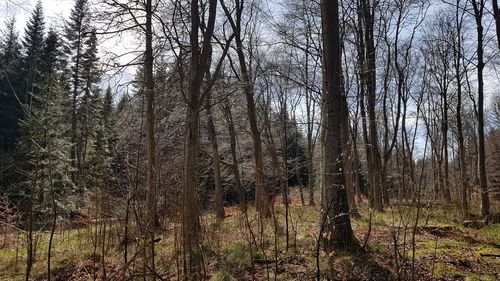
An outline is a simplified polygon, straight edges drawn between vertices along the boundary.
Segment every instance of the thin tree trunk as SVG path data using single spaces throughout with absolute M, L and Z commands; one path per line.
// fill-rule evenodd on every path
M 206 100 L 207 117 L 208 127 L 208 137 L 211 144 L 212 152 L 212 158 L 214 171 L 215 193 L 215 202 L 214 206 L 216 211 L 216 215 L 219 220 L 224 219 L 225 215 L 223 203 L 223 193 L 221 179 L 221 175 L 220 160 L 218 148 L 217 137 L 214 123 L 213 119 L 211 101 L 211 96 L 208 92 Z
M 239 165 L 237 157 L 236 148 L 236 133 L 232 116 L 231 108 L 228 99 L 225 100 L 223 107 L 224 113 L 227 120 L 229 133 L 230 143 L 232 162 L 233 162 L 232 167 L 234 178 L 235 186 L 236 184 L 239 200 L 239 204 L 241 212 L 246 212 L 246 205 L 245 190 L 242 185 L 240 177 L 239 169 Z
M 264 179 L 264 171 L 261 134 L 257 122 L 257 117 L 253 85 L 250 74 L 248 70 L 247 59 L 245 56 L 242 38 L 242 15 L 244 7 L 244 1 L 240 0 L 235 0 L 235 7 L 236 17 L 234 20 L 231 13 L 223 1 L 221 1 L 222 7 L 231 25 L 235 35 L 236 49 L 240 70 L 240 78 L 243 85 L 243 90 L 246 97 L 247 107 L 247 114 L 249 121 L 251 134 L 253 142 L 253 149 L 255 165 L 255 187 L 256 185 L 255 200 L 256 208 L 260 215 L 266 217 L 270 217 L 269 199 L 267 187 L 265 186 Z
M 372 172 L 371 175 L 372 203 L 372 207 L 379 211 L 383 211 L 383 204 L 381 174 L 381 160 L 378 139 L 376 112 L 376 55 L 374 37 L 374 7 L 366 0 L 361 0 L 361 7 L 365 31 L 364 29 L 365 52 L 366 50 L 365 78 L 367 99 L 368 115 L 369 142 L 371 158 L 369 163 Z
M 462 118 L 462 85 L 461 64 L 462 54 L 461 56 L 462 48 L 462 21 L 459 12 L 459 0 L 457 0 L 456 11 L 457 38 L 456 45 L 456 51 L 454 55 L 455 77 L 457 85 L 457 100 L 456 111 L 457 133 L 458 151 L 460 171 L 461 200 L 464 216 L 466 219 L 469 213 L 469 209 L 467 195 L 468 191 L 467 167 L 465 157 L 465 151 Z
M 145 266 L 151 270 L 153 278 L 155 280 L 155 250 L 155 240 L 156 196 L 156 151 L 155 130 L 154 97 L 154 87 L 153 68 L 154 62 L 152 40 L 153 40 L 152 21 L 153 13 L 152 0 L 147 0 L 146 3 L 145 46 L 144 61 L 144 90 L 146 98 L 146 111 L 145 115 L 146 119 L 147 165 L 147 187 L 146 202 L 147 206 L 146 219 L 146 234 L 144 244 L 146 254 L 145 261 Z
M 477 30 L 477 67 L 478 89 L 478 133 L 479 179 L 481 191 L 481 211 L 482 215 L 486 220 L 490 214 L 490 208 L 488 190 L 486 170 L 485 155 L 484 117 L 484 83 L 483 72 L 485 64 L 484 61 L 483 38 L 483 29 L 482 20 L 484 8 L 484 0 L 472 0 L 471 2 L 473 6 Z

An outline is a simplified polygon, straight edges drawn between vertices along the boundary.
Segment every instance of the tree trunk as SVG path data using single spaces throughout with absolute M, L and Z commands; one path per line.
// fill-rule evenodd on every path
M 208 137 L 211 144 L 212 152 L 212 157 L 214 172 L 215 195 L 214 202 L 214 207 L 216 211 L 216 215 L 218 219 L 224 219 L 225 215 L 223 203 L 223 193 L 221 179 L 220 158 L 219 156 L 217 138 L 212 114 L 211 101 L 211 96 L 208 92 L 206 100 L 207 111 L 208 133 Z
M 146 98 L 146 130 L 147 152 L 147 187 L 146 202 L 147 206 L 146 223 L 146 233 L 144 246 L 146 255 L 145 260 L 145 265 L 153 272 L 152 276 L 154 276 L 155 268 L 155 254 L 154 250 L 155 230 L 156 198 L 156 147 L 155 134 L 154 93 L 154 87 L 153 68 L 154 62 L 152 40 L 153 40 L 152 21 L 153 14 L 152 0 L 146 0 L 146 18 L 145 31 L 146 39 L 145 43 L 144 66 L 145 82 L 144 86 Z
M 351 227 L 349 208 L 343 170 L 342 149 L 342 112 L 341 71 L 341 50 L 339 26 L 339 12 L 338 1 L 321 0 L 321 7 L 324 47 L 324 83 L 326 87 L 322 102 L 323 112 L 322 148 L 323 152 L 322 167 L 322 227 L 325 231 L 323 242 L 325 249 L 330 253 L 335 249 L 353 250 L 358 244 Z
M 500 47 L 500 12 L 497 0 L 492 0 L 492 5 L 493 13 L 495 21 L 496 28 L 497 42 L 499 49 Z
M 349 208 L 354 216 L 359 214 L 356 204 L 355 199 L 355 188 L 354 175 L 352 151 L 352 144 L 350 136 L 349 114 L 347 104 L 346 96 L 343 93 L 342 98 L 342 121 L 341 128 L 343 151 L 342 155 L 344 168 L 345 182 L 346 184 Z
M 477 0 L 471 1 L 473 7 L 477 30 L 477 66 L 478 88 L 478 105 L 477 103 L 478 111 L 478 135 L 479 179 L 481 191 L 481 213 L 484 218 L 488 218 L 490 214 L 490 208 L 488 191 L 486 170 L 485 155 L 484 117 L 484 85 L 483 72 L 485 64 L 484 61 L 483 38 L 483 31 L 482 20 L 484 8 L 484 0 L 477 1 Z
M 257 211 L 264 217 L 270 217 L 269 198 L 267 189 L 264 182 L 264 170 L 262 150 L 262 144 L 261 135 L 258 127 L 255 100 L 254 98 L 253 83 L 250 76 L 244 50 L 241 32 L 242 32 L 242 14 L 244 6 L 244 2 L 239 0 L 235 0 L 236 10 L 236 18 L 234 21 L 230 12 L 222 1 L 221 3 L 235 34 L 236 49 L 240 70 L 240 78 L 243 85 L 243 90 L 246 97 L 247 107 L 247 113 L 249 121 L 253 143 L 253 149 L 255 164 L 255 202 Z
M 228 99 L 225 100 L 223 107 L 224 113 L 228 123 L 229 137 L 230 139 L 231 155 L 233 163 L 232 168 L 233 171 L 235 184 L 237 188 L 240 209 L 242 212 L 246 212 L 246 205 L 245 190 L 242 185 L 239 172 L 239 167 L 236 150 L 236 134 L 230 105 Z
M 189 85 L 187 95 L 187 106 L 184 151 L 184 158 L 183 223 L 182 227 L 184 256 L 184 272 L 186 280 L 203 280 L 201 262 L 202 264 L 201 250 L 199 246 L 199 232 L 200 228 L 198 202 L 198 164 L 199 142 L 199 114 L 201 105 L 205 96 L 201 94 L 201 88 L 204 77 L 210 65 L 212 52 L 211 45 L 211 41 L 214 29 L 217 5 L 217 0 L 210 0 L 208 4 L 208 17 L 207 21 L 203 23 L 204 30 L 200 49 L 199 35 L 202 24 L 200 18 L 200 10 L 199 1 L 195 0 L 191 0 L 190 9 L 191 24 L 190 41 L 191 52 L 190 63 Z
M 376 57 L 374 37 L 374 21 L 373 8 L 367 0 L 362 0 L 359 8 L 363 26 L 359 28 L 361 30 L 364 26 L 364 43 L 360 46 L 364 48 L 360 51 L 367 54 L 361 57 L 365 60 L 361 69 L 363 78 L 362 80 L 366 88 L 368 116 L 368 124 L 369 134 L 366 138 L 367 160 L 370 188 L 370 206 L 379 211 L 383 211 L 383 204 L 381 174 L 381 160 L 378 139 L 376 117 Z M 364 104 L 362 106 L 362 115 L 365 115 L 363 110 Z M 363 128 L 366 135 L 366 124 Z
M 467 195 L 468 192 L 467 166 L 465 158 L 466 155 L 464 143 L 464 137 L 462 121 L 462 77 L 461 73 L 462 47 L 462 23 L 459 12 L 459 5 L 455 6 L 456 12 L 455 16 L 456 18 L 457 32 L 456 51 L 454 55 L 455 78 L 457 85 L 457 96 L 456 113 L 457 133 L 458 151 L 460 171 L 461 201 L 464 217 L 467 218 L 469 213 L 469 209 Z

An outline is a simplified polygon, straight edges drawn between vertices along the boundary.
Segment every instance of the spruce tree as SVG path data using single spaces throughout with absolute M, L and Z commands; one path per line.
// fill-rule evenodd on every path
M 102 112 L 103 102 L 100 89 L 98 85 L 100 81 L 100 71 L 98 65 L 98 58 L 97 39 L 95 30 L 93 28 L 89 33 L 84 45 L 85 49 L 81 59 L 82 63 L 82 78 L 83 94 L 80 106 L 78 110 L 79 121 L 78 121 L 80 130 L 77 144 L 81 155 L 82 173 L 84 177 L 92 177 L 93 171 L 96 167 L 93 159 L 89 159 L 90 153 L 95 153 L 95 146 L 96 142 L 100 142 L 99 138 L 103 138 L 105 149 L 103 148 L 101 152 L 107 154 L 107 138 L 105 135 L 105 131 Z M 95 183 L 85 180 L 82 185 L 92 187 Z
M 66 23 L 66 39 L 68 43 L 67 53 L 70 58 L 71 72 L 71 108 L 70 112 L 71 128 L 71 142 L 73 143 L 73 147 L 71 151 L 72 165 L 75 171 L 72 174 L 72 179 L 76 184 L 79 180 L 77 175 L 82 173 L 82 142 L 79 138 L 78 133 L 79 132 L 78 107 L 79 101 L 83 92 L 82 87 L 82 56 L 85 51 L 85 42 L 89 32 L 89 16 L 87 0 L 76 0 L 69 19 Z M 80 173 L 76 172 L 78 169 Z
M 24 78 L 24 90 L 21 94 L 21 100 L 28 108 L 32 100 L 32 96 L 38 91 L 37 85 L 37 81 L 40 77 L 39 69 L 41 64 L 41 56 L 43 48 L 44 38 L 44 27 L 45 25 L 43 11 L 43 7 L 41 1 L 38 1 L 25 28 L 23 41 L 22 42 L 23 52 L 24 50 L 22 65 L 22 75 Z
M 39 215 L 43 216 L 52 209 L 51 202 L 51 197 L 55 197 L 59 214 L 68 213 L 75 208 L 68 200 L 74 189 L 69 177 L 71 169 L 69 154 L 71 145 L 67 137 L 68 126 L 65 118 L 63 105 L 67 94 L 65 90 L 64 71 L 64 62 L 60 38 L 55 31 L 50 30 L 44 44 L 40 57 L 41 66 L 39 72 L 40 78 L 36 85 L 39 90 L 32 98 L 31 106 L 27 110 L 26 114 L 21 123 L 22 135 L 19 140 L 18 149 L 24 156 L 24 160 L 21 166 L 26 179 L 20 183 L 22 192 L 28 197 Z
M 13 18 L 5 23 L 6 28 L 2 33 L 0 44 L 0 156 L 0 191 L 0 197 L 6 189 L 15 179 L 15 174 L 13 162 L 13 158 L 16 140 L 19 136 L 19 121 L 22 117 L 22 108 L 18 95 L 20 91 L 19 85 L 19 81 L 21 77 L 18 70 L 21 64 L 21 58 L 20 45 L 17 33 L 15 29 L 15 20 Z

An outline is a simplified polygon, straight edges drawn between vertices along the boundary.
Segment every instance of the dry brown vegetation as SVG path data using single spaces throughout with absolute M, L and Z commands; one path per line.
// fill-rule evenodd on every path
M 415 259 L 413 267 L 412 239 L 416 208 L 405 205 L 392 205 L 383 213 L 372 213 L 372 230 L 365 249 L 356 253 L 335 252 L 328 257 L 321 251 L 319 268 L 322 280 L 329 280 L 333 276 L 334 280 L 410 280 L 413 276 L 415 280 L 498 280 L 500 269 L 500 226 L 496 224 L 486 226 L 481 224 L 478 229 L 460 225 L 460 212 L 454 210 L 453 206 L 436 205 L 429 209 L 423 207 L 415 233 Z M 218 223 L 214 215 L 207 213 L 201 217 L 204 271 L 208 280 L 314 280 L 318 269 L 316 263 L 316 245 L 319 232 L 318 222 L 319 208 L 312 206 L 302 206 L 298 194 L 294 192 L 290 205 L 291 237 L 289 249 L 285 250 L 284 223 L 284 208 L 276 199 L 272 218 L 260 220 L 251 207 L 248 216 L 252 234 L 246 226 L 245 218 L 236 207 L 225 208 L 227 219 Z M 123 262 L 123 226 L 117 221 L 86 221 L 91 223 L 77 227 L 71 225 L 61 226 L 56 234 L 53 249 L 53 280 L 105 280 L 128 280 L 142 280 L 140 256 L 131 254 L 128 265 Z M 177 280 L 181 262 L 176 237 L 179 231 L 179 225 L 167 219 L 167 227 L 157 232 L 156 265 L 159 280 Z M 0 280 L 23 280 L 26 254 L 25 239 L 22 233 L 14 231 L 10 228 L 3 228 L 2 243 L 0 250 Z M 46 280 L 47 230 L 42 230 L 36 234 L 36 256 L 33 272 L 33 280 Z M 353 226 L 356 236 L 363 242 L 367 234 L 370 221 L 365 202 L 360 204 L 361 218 L 353 220 Z M 103 236 L 105 240 L 104 260 L 100 249 Z M 138 245 L 131 239 L 129 246 L 132 253 Z M 94 254 L 95 237 L 99 240 Z M 102 236 L 105 224 L 106 234 Z M 132 232 L 139 234 L 137 229 Z

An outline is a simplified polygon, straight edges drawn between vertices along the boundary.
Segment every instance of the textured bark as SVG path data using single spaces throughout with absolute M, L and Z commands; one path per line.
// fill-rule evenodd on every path
M 339 24 L 338 1 L 325 0 L 321 2 L 321 10 L 323 30 L 324 50 L 324 83 L 326 87 L 322 102 L 323 115 L 322 144 L 323 157 L 322 162 L 322 204 L 321 213 L 324 232 L 323 245 L 328 252 L 338 249 L 353 250 L 358 244 L 351 227 L 349 208 L 343 170 L 342 149 L 342 112 L 341 73 L 341 50 Z

